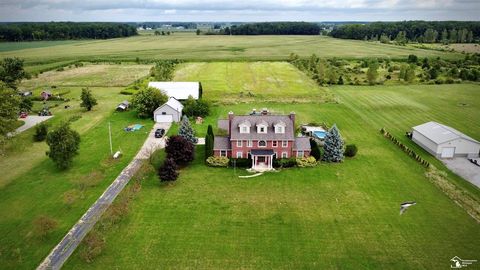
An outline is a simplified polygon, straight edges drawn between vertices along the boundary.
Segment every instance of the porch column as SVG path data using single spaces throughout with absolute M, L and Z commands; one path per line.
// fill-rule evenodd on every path
M 273 155 L 269 156 L 269 169 L 272 169 L 273 160 L 273 156 L 271 156 Z

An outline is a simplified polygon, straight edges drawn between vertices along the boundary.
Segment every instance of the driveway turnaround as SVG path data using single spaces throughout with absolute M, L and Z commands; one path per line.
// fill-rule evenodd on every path
M 157 128 L 164 128 L 166 132 L 170 127 L 171 123 L 156 123 L 153 128 L 141 149 L 134 158 L 113 182 L 72 228 L 60 242 L 50 253 L 38 267 L 37 269 L 60 269 L 65 262 L 74 251 L 83 239 L 118 195 L 128 183 L 132 176 L 137 172 L 141 165 L 143 160 L 148 158 L 152 152 L 165 146 L 165 138 L 155 138 L 154 133 Z
M 18 119 L 25 122 L 25 124 L 18 128 L 12 133 L 8 135 L 11 136 L 12 136 L 20 133 L 40 123 L 49 119 L 54 116 L 26 116 L 28 117 L 21 119 L 22 118 Z
M 467 158 L 461 157 L 450 159 L 442 159 L 441 161 L 452 171 L 462 177 L 466 180 L 480 188 L 480 167 L 470 162 Z M 480 161 L 478 158 L 477 161 Z

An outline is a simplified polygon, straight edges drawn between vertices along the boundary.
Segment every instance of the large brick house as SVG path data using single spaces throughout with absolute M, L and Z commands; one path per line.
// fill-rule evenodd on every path
M 227 136 L 221 137 L 217 135 L 214 139 L 214 156 L 224 156 L 236 158 L 252 158 L 252 169 L 272 169 L 273 159 L 278 158 L 303 157 L 310 155 L 310 145 L 309 138 L 305 137 L 295 137 L 295 112 L 288 115 L 279 115 L 271 114 L 264 108 L 261 113 L 254 111 L 248 115 L 236 115 L 232 112 L 229 112 L 228 119 L 222 119 L 218 121 L 218 127 L 227 131 Z

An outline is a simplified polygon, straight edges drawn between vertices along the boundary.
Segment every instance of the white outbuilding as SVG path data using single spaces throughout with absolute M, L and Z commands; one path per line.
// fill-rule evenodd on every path
M 179 101 L 172 97 L 170 97 L 168 101 L 159 107 L 155 110 L 153 115 L 155 122 L 178 122 L 180 121 L 182 116 L 183 106 Z
M 178 100 L 187 100 L 190 95 L 195 99 L 201 98 L 202 92 L 202 88 L 200 82 L 173 82 L 169 81 L 167 82 L 149 82 L 148 87 L 156 88 L 162 91 L 169 97 L 173 97 Z
M 431 121 L 414 127 L 412 133 L 412 140 L 431 154 L 439 158 L 467 157 L 474 158 L 479 156 L 480 150 L 480 142 L 466 135 L 455 129 L 436 122 Z

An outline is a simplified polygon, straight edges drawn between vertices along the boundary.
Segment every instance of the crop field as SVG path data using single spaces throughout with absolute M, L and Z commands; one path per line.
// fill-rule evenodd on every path
M 205 99 L 224 102 L 225 103 L 232 102 L 272 101 L 281 102 L 310 102 L 314 101 L 321 102 L 329 101 L 332 97 L 326 89 L 320 87 L 303 73 L 290 64 L 285 62 L 210 62 L 208 63 L 202 62 L 200 63 L 189 63 L 181 64 L 176 70 L 174 78 L 175 81 L 201 81 Z
M 39 43 L 37 48 L 26 48 L 0 52 L 0 58 L 8 56 L 16 56 L 24 58 L 29 69 L 35 71 L 56 62 L 64 62 L 83 60 L 114 60 L 133 61 L 137 58 L 146 60 L 163 59 L 214 60 L 286 60 L 291 52 L 305 57 L 314 53 L 321 57 L 354 58 L 371 57 L 404 58 L 410 54 L 415 54 L 420 57 L 462 58 L 461 54 L 414 48 L 361 41 L 336 39 L 319 36 L 209 36 L 203 35 L 197 36 L 193 33 L 176 33 L 170 36 L 140 36 L 107 40 L 88 40 L 50 46 L 43 46 Z M 4 45 L 4 47 L 16 48 L 14 46 Z M 17 47 L 22 48 L 22 44 Z
M 63 93 L 63 97 L 71 100 L 51 109 L 54 117 L 47 121 L 51 129 L 63 121 L 73 120 L 71 126 L 81 134 L 80 153 L 75 159 L 72 168 L 64 172 L 58 171 L 50 159 L 44 154 L 48 148 L 45 142 L 32 142 L 34 129 L 27 130 L 12 139 L 8 143 L 5 155 L 0 156 L 0 193 L 0 205 L 1 209 L 0 220 L 0 265 L 5 269 L 34 269 L 111 182 L 133 157 L 143 143 L 152 125 L 152 121 L 137 119 L 134 112 L 118 113 L 114 112 L 116 105 L 128 97 L 118 94 L 122 88 L 113 86 L 129 83 L 124 78 L 134 78 L 134 74 L 147 74 L 150 66 L 118 65 L 114 66 L 98 65 L 87 65 L 76 70 L 72 69 L 48 72 L 45 76 L 45 85 L 57 85 L 53 93 Z M 41 237 L 36 234 L 34 223 L 41 215 L 53 218 L 58 224 L 57 228 L 46 237 Z M 81 89 L 88 86 L 99 103 L 89 113 L 79 106 Z M 121 150 L 123 155 L 120 160 L 114 161 L 109 158 L 108 123 L 112 125 L 112 138 L 114 150 Z M 140 123 L 146 125 L 140 132 L 130 133 L 123 132 L 124 127 L 134 123 Z M 109 80 L 109 72 L 118 77 L 118 82 Z M 96 82 L 102 82 L 103 87 L 91 87 Z M 79 74 L 79 76 L 64 76 L 70 73 Z M 38 95 L 41 89 L 36 89 L 33 95 Z M 28 85 L 32 82 L 26 81 L 21 86 Z M 42 74 L 36 83 L 41 84 Z M 64 105 L 70 105 L 67 110 Z
M 198 147 L 197 159 L 192 165 L 181 170 L 179 180 L 171 184 L 160 184 L 153 168 L 143 181 L 141 190 L 131 204 L 128 216 L 105 234 L 106 246 L 100 256 L 92 263 L 85 263 L 77 251 L 65 265 L 65 269 L 143 268 L 250 269 L 438 269 L 449 268 L 451 257 L 474 258 L 480 254 L 480 228 L 477 222 L 425 177 L 425 169 L 378 133 L 383 126 L 441 169 L 445 168 L 403 136 L 412 126 L 430 120 L 435 120 L 465 131 L 475 138 L 480 137 L 480 127 L 472 125 L 472 120 L 480 118 L 480 86 L 472 84 L 434 86 L 417 85 L 403 86 L 345 86 L 328 88 L 337 98 L 338 103 L 289 103 L 256 101 L 212 107 L 212 112 L 203 125 L 194 126 L 204 136 L 207 123 L 216 124 L 217 118 L 224 118 L 230 110 L 238 114 L 248 113 L 253 107 L 284 113 L 296 111 L 298 123 L 317 122 L 336 123 L 347 143 L 355 143 L 359 148 L 359 155 L 340 164 L 322 164 L 314 168 L 300 169 L 287 169 L 246 180 L 237 177 L 246 174 L 242 169 L 209 168 L 204 165 L 202 147 Z M 449 173 L 449 179 L 466 190 L 473 199 L 480 200 L 480 190 L 459 177 Z M 210 72 L 202 73 L 203 80 L 208 81 L 224 76 L 220 63 L 205 67 Z M 406 215 L 399 216 L 399 203 L 413 199 L 419 203 L 407 211 Z M 218 75 L 208 68 L 218 68 Z M 203 94 L 209 95 L 206 86 Z
M 151 65 L 141 65 L 125 64 L 119 65 L 97 64 L 87 64 L 80 67 L 65 68 L 63 71 L 50 71 L 39 74 L 37 78 L 33 78 L 22 83 L 20 88 L 31 89 L 37 89 L 41 87 L 61 86 L 66 87 L 76 86 L 91 87 L 115 87 L 126 86 L 133 81 L 148 75 Z

